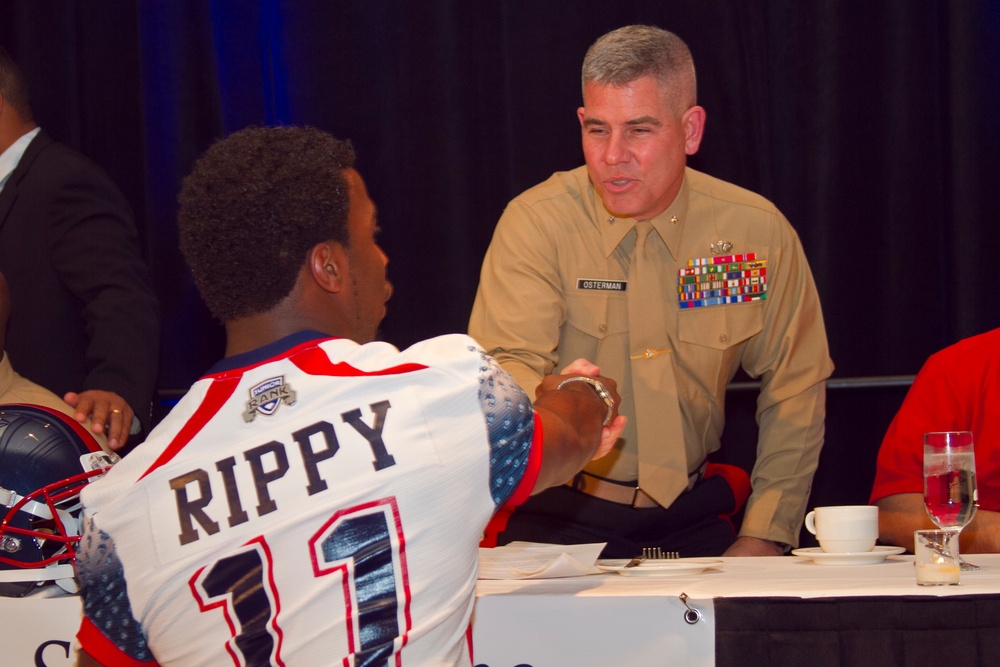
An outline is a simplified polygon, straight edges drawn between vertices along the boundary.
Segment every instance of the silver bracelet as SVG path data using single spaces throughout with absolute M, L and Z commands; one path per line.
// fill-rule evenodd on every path
M 578 376 L 573 376 L 562 381 L 557 385 L 556 389 L 561 389 L 567 384 L 571 382 L 584 382 L 593 387 L 597 394 L 603 401 L 607 408 L 605 417 L 602 423 L 604 427 L 610 422 L 615 408 L 615 404 L 614 400 L 603 384 L 598 380 L 590 377 Z

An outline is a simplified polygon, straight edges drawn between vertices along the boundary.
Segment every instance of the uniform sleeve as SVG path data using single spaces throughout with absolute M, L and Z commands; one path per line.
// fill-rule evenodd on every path
M 490 453 L 490 492 L 496 509 L 506 504 L 517 505 L 526 500 L 537 479 L 541 463 L 541 449 L 540 426 L 531 403 L 527 396 L 510 375 L 498 366 L 495 360 L 484 354 L 480 382 L 479 399 L 487 429 Z
M 796 546 L 805 509 L 824 439 L 826 381 L 833 369 L 818 295 L 806 257 L 796 234 L 784 218 L 779 214 L 772 236 L 767 298 L 762 331 L 749 342 L 744 354 L 743 367 L 751 376 L 761 378 L 761 388 L 757 405 L 758 436 L 757 457 L 751 476 L 752 489 L 740 535 L 761 538 Z
M 967 418 L 968 406 L 963 405 L 940 354 L 929 358 L 916 377 L 884 437 L 878 455 L 875 480 L 870 500 L 872 503 L 888 496 L 901 493 L 923 493 L 923 434 L 931 431 L 966 430 L 970 427 Z
M 514 199 L 507 208 L 499 221 L 482 266 L 480 281 L 469 324 L 469 333 L 517 382 L 530 396 L 544 376 L 551 373 L 557 361 L 556 351 L 561 327 L 565 319 L 567 308 L 561 285 L 555 242 L 544 233 L 541 224 L 527 206 Z
M 91 516 L 85 519 L 77 561 L 77 575 L 80 581 L 83 600 L 84 616 L 77 638 L 83 650 L 103 665 L 110 667 L 152 666 L 157 664 L 147 645 L 143 632 L 130 607 L 123 568 L 110 536 L 97 528 Z

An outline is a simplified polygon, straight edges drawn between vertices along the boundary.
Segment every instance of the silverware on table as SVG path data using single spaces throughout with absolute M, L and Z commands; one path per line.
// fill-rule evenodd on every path
M 678 552 L 665 552 L 659 547 L 642 548 L 642 553 L 625 564 L 623 568 L 632 568 L 637 566 L 647 560 L 667 560 L 680 558 Z

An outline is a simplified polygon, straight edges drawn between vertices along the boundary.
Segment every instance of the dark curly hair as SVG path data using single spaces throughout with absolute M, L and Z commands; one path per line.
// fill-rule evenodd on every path
M 214 316 L 224 322 L 269 311 L 291 292 L 309 250 L 318 243 L 334 240 L 348 247 L 349 191 L 344 171 L 354 167 L 355 154 L 351 144 L 311 127 L 247 128 L 216 142 L 204 153 L 183 183 L 179 198 L 178 220 L 181 251 L 191 269 L 200 294 Z

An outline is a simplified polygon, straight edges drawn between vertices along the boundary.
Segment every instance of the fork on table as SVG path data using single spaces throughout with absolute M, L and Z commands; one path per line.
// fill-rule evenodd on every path
M 678 552 L 665 552 L 659 547 L 642 548 L 642 553 L 628 562 L 624 567 L 629 568 L 635 567 L 647 560 L 670 560 L 679 558 Z

